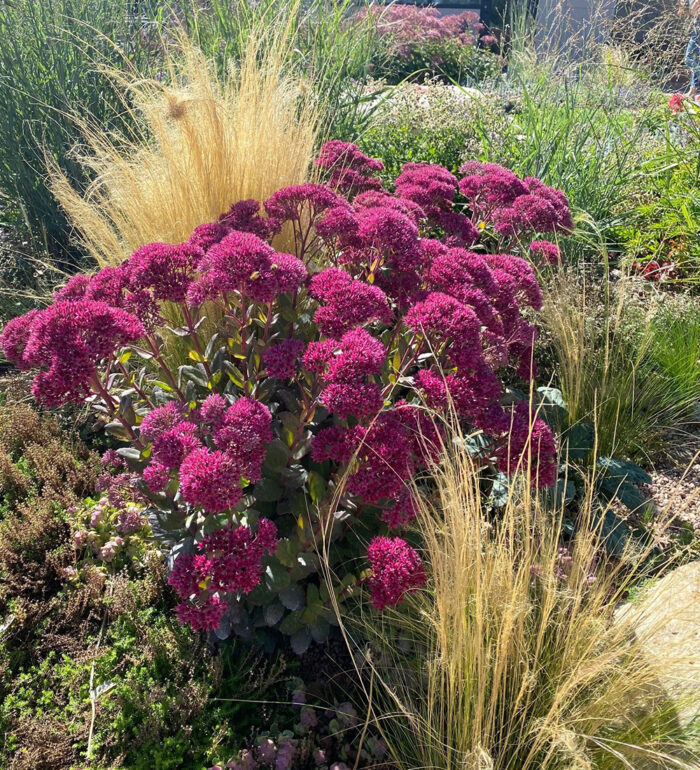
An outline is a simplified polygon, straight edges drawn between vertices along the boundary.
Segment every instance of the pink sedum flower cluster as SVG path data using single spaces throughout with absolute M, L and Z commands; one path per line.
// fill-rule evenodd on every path
M 562 191 L 543 184 L 539 179 L 532 177 L 521 179 L 512 172 L 496 164 L 469 161 L 462 165 L 460 172 L 463 176 L 459 183 L 460 192 L 466 198 L 471 211 L 483 221 L 491 223 L 498 235 L 516 237 L 523 234 L 569 233 L 574 227 L 567 198 Z
M 548 427 L 524 406 L 503 406 L 503 376 L 534 378 L 533 349 L 537 329 L 523 317 L 523 309 L 539 310 L 543 298 L 529 258 L 548 263 L 560 257 L 555 243 L 532 238 L 550 232 L 565 234 L 573 224 L 564 194 L 490 164 L 464 164 L 461 179 L 435 164 L 406 163 L 391 192 L 378 175 L 383 165 L 343 141 L 323 146 L 318 164 L 329 175 L 329 184 L 301 184 L 278 190 L 266 202 L 238 202 L 214 222 L 201 224 L 185 244 L 145 244 L 121 265 L 71 279 L 48 308 L 9 322 L 0 339 L 5 355 L 23 370 L 35 369 L 34 394 L 47 407 L 90 398 L 129 448 L 125 452 L 133 471 L 106 480 L 116 498 L 134 478 L 156 507 L 170 511 L 198 549 L 177 558 L 171 581 L 182 600 L 177 615 L 197 629 L 216 629 L 231 603 L 242 602 L 259 583 L 262 560 L 275 562 L 277 574 L 296 571 L 295 555 L 311 551 L 329 505 L 317 505 L 308 523 L 306 498 L 339 495 L 353 514 L 338 523 L 343 538 L 354 535 L 353 520 L 376 510 L 389 531 L 409 526 L 416 512 L 412 481 L 439 456 L 443 438 L 427 410 L 454 414 L 489 437 L 482 461 L 496 471 L 525 470 L 536 487 L 554 483 L 556 445 Z M 426 579 L 418 557 L 400 538 L 372 541 L 370 594 L 376 607 L 390 606 Z M 187 346 L 186 363 L 174 361 L 164 339 L 171 332 Z M 183 320 L 178 328 L 165 318 L 175 303 Z M 252 510 L 258 534 L 239 524 Z M 288 253 L 277 248 L 279 233 L 285 234 Z M 278 522 L 284 545 L 276 556 Z M 215 308 L 216 329 L 206 324 Z M 496 240 L 500 254 L 486 250 Z
M 425 42 L 441 42 L 453 40 L 467 46 L 473 45 L 485 30 L 484 25 L 479 22 L 479 13 L 472 11 L 467 11 L 460 14 L 442 15 L 437 8 L 395 4 L 378 10 L 370 6 L 369 11 L 362 9 L 358 15 L 363 18 L 368 12 L 376 15 L 378 34 L 391 37 L 396 53 L 401 54 L 404 47 Z
M 197 552 L 178 555 L 168 581 L 182 600 L 175 610 L 179 619 L 190 624 L 196 630 L 216 630 L 226 609 L 225 595 L 234 592 L 249 593 L 259 584 L 263 568 L 262 560 L 265 555 L 273 553 L 277 545 L 277 527 L 270 521 L 264 518 L 259 521 L 255 537 L 248 526 L 226 527 L 205 536 L 197 545 Z
M 417 552 L 402 539 L 397 537 L 392 538 L 380 536 L 373 538 L 368 549 L 368 558 L 373 575 L 369 580 L 372 604 L 378 609 L 383 609 L 388 606 L 395 606 L 404 598 L 405 594 L 418 590 L 426 584 L 426 574 L 421 560 Z

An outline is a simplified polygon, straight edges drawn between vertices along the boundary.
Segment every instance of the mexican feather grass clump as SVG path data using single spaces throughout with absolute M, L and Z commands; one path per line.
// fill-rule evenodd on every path
M 631 605 L 625 613 L 615 612 L 632 583 L 643 577 L 643 553 L 629 551 L 615 562 L 603 555 L 600 512 L 591 493 L 580 507 L 577 535 L 568 548 L 562 548 L 562 514 L 546 510 L 527 484 L 515 485 L 501 514 L 489 520 L 480 494 L 478 475 L 467 452 L 451 450 L 433 471 L 437 496 L 420 507 L 417 523 L 429 569 L 429 586 L 384 616 L 383 625 L 365 658 L 372 672 L 373 712 L 399 768 L 454 770 L 633 770 L 700 767 L 690 728 L 681 726 L 676 709 L 698 697 L 687 681 L 674 684 L 674 702 L 660 684 L 660 675 L 672 665 L 673 649 L 651 658 L 647 649 L 659 623 L 647 622 L 641 632 L 641 615 L 649 610 Z M 375 615 L 361 619 L 364 631 L 378 628 Z
M 285 74 L 292 40 L 284 23 L 271 31 L 261 29 L 245 38 L 239 58 L 219 77 L 216 66 L 183 34 L 166 47 L 166 64 L 160 80 L 129 77 L 114 69 L 108 73 L 122 88 L 125 107 L 137 127 L 130 135 L 110 133 L 86 121 L 81 122 L 82 144 L 75 152 L 93 180 L 87 191 L 76 190 L 56 165 L 49 160 L 52 189 L 88 252 L 102 265 L 118 264 L 142 244 L 157 241 L 176 243 L 187 240 L 196 226 L 216 219 L 234 203 L 246 199 L 265 200 L 279 188 L 308 181 L 319 128 L 318 111 L 303 94 L 299 82 Z
M 596 422 L 599 454 L 610 456 L 622 456 L 648 461 L 678 450 L 688 441 L 688 426 L 697 425 L 697 404 L 700 397 L 700 363 L 698 359 L 698 342 L 700 338 L 700 314 L 694 302 L 671 297 L 655 298 L 648 293 L 640 298 L 640 286 L 624 275 L 612 285 L 606 276 L 602 284 L 587 279 L 585 274 L 579 275 L 562 270 L 544 285 L 546 311 L 542 316 L 546 337 L 553 351 L 559 384 L 566 402 L 571 423 Z

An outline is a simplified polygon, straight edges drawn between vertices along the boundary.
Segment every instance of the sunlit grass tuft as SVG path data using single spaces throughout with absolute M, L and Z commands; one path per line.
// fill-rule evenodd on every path
M 291 40 L 283 23 L 274 29 L 250 34 L 243 45 L 239 64 L 231 64 L 224 78 L 217 75 L 216 68 L 183 34 L 167 50 L 163 80 L 139 80 L 114 70 L 110 74 L 122 87 L 125 105 L 138 129 L 131 136 L 115 135 L 85 120 L 80 126 L 84 143 L 78 154 L 94 180 L 86 192 L 74 189 L 55 164 L 50 164 L 51 186 L 86 249 L 103 265 L 119 263 L 137 247 L 151 241 L 180 242 L 187 239 L 197 225 L 215 219 L 235 202 L 250 198 L 264 200 L 281 187 L 309 180 L 319 127 L 318 111 L 301 92 L 299 82 L 285 74 Z
M 646 653 L 659 625 L 649 607 L 642 603 L 614 616 L 630 585 L 645 576 L 644 552 L 628 550 L 617 562 L 606 556 L 601 533 L 602 513 L 590 489 L 579 509 L 576 537 L 562 551 L 564 512 L 548 510 L 526 484 L 515 484 L 504 509 L 496 514 L 485 510 L 477 473 L 467 452 L 451 448 L 432 472 L 436 492 L 431 499 L 424 498 L 416 522 L 429 575 L 428 587 L 382 615 L 367 610 L 360 628 L 374 639 L 364 658 L 372 674 L 373 714 L 399 769 L 436 768 L 443 770 L 631 770 L 699 767 L 697 735 L 679 720 L 676 708 L 697 698 L 700 682 L 674 682 L 673 701 L 660 682 L 673 666 L 674 649 L 653 658 Z
M 612 284 L 606 274 L 602 282 L 590 281 L 584 274 L 562 271 L 544 283 L 545 307 L 541 320 L 554 355 L 554 369 L 566 403 L 571 423 L 586 422 L 597 424 L 600 454 L 652 461 L 670 450 L 694 417 L 700 397 L 700 361 L 695 343 L 700 333 L 697 311 L 690 304 L 684 313 L 672 317 L 664 307 L 671 299 L 657 303 L 653 295 L 640 296 L 632 281 L 624 276 Z

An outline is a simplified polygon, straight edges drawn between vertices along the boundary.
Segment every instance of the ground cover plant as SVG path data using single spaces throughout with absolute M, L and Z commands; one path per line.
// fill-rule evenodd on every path
M 284 662 L 262 662 L 256 654 L 232 648 L 215 658 L 205 643 L 180 626 L 171 612 L 175 600 L 168 587 L 163 557 L 153 543 L 143 506 L 123 498 L 115 505 L 95 491 L 102 471 L 98 457 L 53 419 L 41 416 L 27 405 L 0 406 L 2 432 L 0 552 L 2 632 L 0 721 L 4 737 L 1 755 L 4 767 L 64 768 L 87 762 L 87 766 L 170 767 L 203 766 L 218 751 L 232 753 L 260 722 L 250 722 L 238 703 L 212 700 L 235 691 L 239 696 L 287 691 L 286 683 L 280 687 Z

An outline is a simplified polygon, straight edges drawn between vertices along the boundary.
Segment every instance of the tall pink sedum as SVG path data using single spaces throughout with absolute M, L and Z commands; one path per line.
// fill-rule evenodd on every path
M 483 432 L 486 444 L 478 459 L 487 473 L 526 470 L 534 486 L 549 486 L 556 480 L 555 443 L 549 428 L 523 405 L 503 405 L 503 376 L 532 379 L 536 328 L 523 317 L 523 308 L 540 309 L 542 296 L 528 254 L 552 261 L 555 246 L 541 237 L 571 230 L 571 216 L 564 193 L 491 164 L 465 163 L 460 180 L 439 165 L 407 163 L 390 192 L 380 177 L 382 163 L 337 140 L 323 146 L 318 164 L 328 175 L 330 184 L 307 184 L 281 189 L 263 203 L 242 200 L 214 222 L 200 225 L 185 244 L 145 244 L 120 266 L 72 278 L 49 307 L 8 323 L 0 339 L 5 355 L 22 370 L 36 370 L 33 389 L 38 402 L 50 407 L 89 398 L 123 444 L 119 453 L 131 468 L 105 478 L 105 485 L 135 488 L 177 536 L 171 581 L 181 599 L 177 616 L 197 629 L 233 628 L 233 632 L 287 634 L 298 651 L 326 636 L 334 619 L 331 600 L 319 598 L 321 579 L 312 556 L 318 537 L 330 527 L 345 556 L 333 569 L 343 576 L 335 597 L 342 602 L 361 580 L 353 571 L 368 526 L 380 533 L 409 527 L 416 510 L 413 481 L 439 454 L 442 437 L 424 407 L 442 414 L 454 409 L 462 422 Z M 419 557 L 402 539 L 381 534 L 370 542 L 370 594 L 376 607 L 392 606 L 426 579 Z M 277 252 L 273 238 L 283 228 L 293 234 L 294 254 Z M 176 337 L 187 347 L 187 364 L 174 363 L 166 338 Z M 206 316 L 214 306 L 219 319 L 213 331 Z M 174 305 L 182 321 L 171 323 Z

